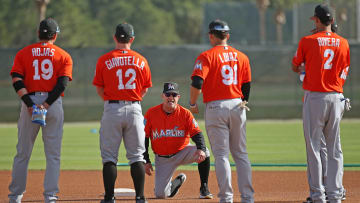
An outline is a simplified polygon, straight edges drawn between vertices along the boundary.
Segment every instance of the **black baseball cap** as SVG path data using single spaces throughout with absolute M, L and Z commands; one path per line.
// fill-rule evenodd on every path
M 164 88 L 163 93 L 175 93 L 179 94 L 178 84 L 174 82 L 168 82 L 164 83 Z
M 134 30 L 132 25 L 127 23 L 124 23 L 117 25 L 115 35 L 117 39 L 123 38 L 124 39 L 129 39 L 135 36 L 134 34 Z
M 315 7 L 314 16 L 314 17 L 318 17 L 322 23 L 326 23 L 330 22 L 333 18 L 333 15 L 331 10 L 327 5 L 323 4 L 319 4 L 319 5 Z
M 218 19 L 213 21 L 209 24 L 209 30 L 210 32 L 214 31 L 225 32 L 229 32 L 230 30 L 230 28 L 226 22 Z
M 52 18 L 48 18 L 43 20 L 40 22 L 39 28 L 39 32 L 42 33 L 47 33 L 49 35 L 57 33 L 61 32 L 60 31 L 60 29 L 57 22 L 53 19 Z

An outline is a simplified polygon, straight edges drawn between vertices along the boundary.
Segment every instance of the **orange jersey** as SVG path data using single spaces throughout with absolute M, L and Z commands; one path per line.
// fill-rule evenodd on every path
M 146 137 L 150 137 L 151 141 L 152 148 L 155 153 L 159 155 L 169 155 L 174 154 L 180 151 L 186 147 L 189 143 L 191 137 L 197 134 L 201 131 L 198 125 L 191 112 L 182 106 L 178 105 L 173 113 L 167 114 L 162 108 L 162 104 L 150 108 L 145 115 L 145 131 Z
M 105 54 L 99 58 L 96 66 L 96 70 L 95 75 L 93 81 L 93 85 L 104 88 L 104 100 L 118 100 L 137 101 L 141 101 L 142 99 L 141 91 L 152 86 L 150 69 L 147 60 L 143 56 L 136 52 L 132 50 L 119 49 L 115 49 Z
M 335 33 L 323 31 L 315 34 L 304 37 L 300 40 L 297 51 L 292 61 L 295 66 L 299 66 L 303 63 L 305 63 L 305 77 L 303 83 L 303 89 L 311 91 L 322 92 L 333 92 L 333 91 L 342 93 L 344 84 L 349 70 L 350 62 L 350 55 L 349 46 L 347 40 L 341 37 Z
M 23 80 L 26 88 L 28 92 L 48 92 L 52 91 L 57 82 L 58 77 L 65 76 L 69 77 L 70 82 L 72 79 L 72 67 L 73 63 L 70 55 L 65 51 L 56 45 L 42 42 L 40 42 L 27 46 L 22 49 L 16 54 L 12 69 L 10 74 L 17 73 L 25 77 Z
M 195 63 L 194 69 L 191 77 L 195 76 L 199 76 L 204 80 L 202 89 L 203 95 L 203 99 L 204 103 L 217 100 L 231 99 L 236 98 L 242 98 L 243 96 L 241 89 L 242 84 L 246 83 L 251 81 L 251 71 L 248 57 L 246 55 L 230 46 L 215 46 L 199 55 Z

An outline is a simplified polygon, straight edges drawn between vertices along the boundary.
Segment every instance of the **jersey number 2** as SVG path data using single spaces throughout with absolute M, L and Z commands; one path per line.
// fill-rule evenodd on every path
M 42 60 L 40 65 L 41 67 L 41 74 L 40 76 L 39 69 L 39 60 L 37 59 L 33 61 L 34 73 L 33 79 L 36 80 L 40 80 L 42 77 L 45 81 L 46 80 L 52 79 L 51 78 L 53 74 L 53 65 L 51 60 L 47 59 Z
M 237 75 L 237 64 L 235 64 L 234 67 L 232 67 L 228 65 L 223 65 L 221 69 L 221 74 L 223 78 L 222 82 L 226 85 L 232 85 L 232 84 L 236 85 L 238 84 Z
M 324 56 L 325 58 L 328 57 L 328 58 L 325 63 L 324 65 L 324 69 L 330 69 L 332 68 L 332 64 L 331 63 L 334 57 L 334 51 L 330 49 L 326 49 L 324 52 Z
M 125 89 L 135 89 L 136 87 L 136 83 L 134 82 L 136 77 L 136 71 L 134 69 L 130 68 L 125 71 L 125 76 L 126 78 L 130 77 L 130 78 L 124 87 L 122 71 L 122 69 L 117 70 L 116 74 L 117 74 L 119 81 L 118 89 L 120 90 Z

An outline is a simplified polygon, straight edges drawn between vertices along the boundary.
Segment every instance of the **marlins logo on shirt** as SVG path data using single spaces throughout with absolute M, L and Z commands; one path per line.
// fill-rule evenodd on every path
M 195 71 L 197 69 L 202 70 L 202 64 L 201 60 L 197 60 L 195 64 L 194 69 Z
M 175 126 L 174 129 L 159 129 L 161 130 L 155 129 L 156 130 L 152 131 L 153 139 L 154 140 L 164 137 L 184 137 L 185 135 L 185 131 L 183 130 L 178 130 L 179 127 L 177 126 Z

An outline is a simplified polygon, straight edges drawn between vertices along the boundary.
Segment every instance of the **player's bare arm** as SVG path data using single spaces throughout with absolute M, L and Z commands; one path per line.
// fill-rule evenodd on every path
M 192 86 L 190 88 L 190 111 L 195 114 L 199 113 L 198 105 L 197 104 L 197 100 L 201 92 L 201 89 L 198 89 Z
M 104 88 L 102 87 L 96 86 L 96 89 L 97 93 L 100 97 L 101 98 L 104 100 Z
M 150 176 L 152 176 L 152 172 L 154 171 L 151 163 L 146 163 L 145 166 L 145 173 Z
M 141 93 L 142 97 L 143 97 L 147 94 L 148 90 L 148 88 L 146 88 L 142 90 Z
M 297 73 L 300 73 L 300 68 L 299 67 L 301 66 L 297 66 L 293 64 L 292 65 L 292 70 Z

